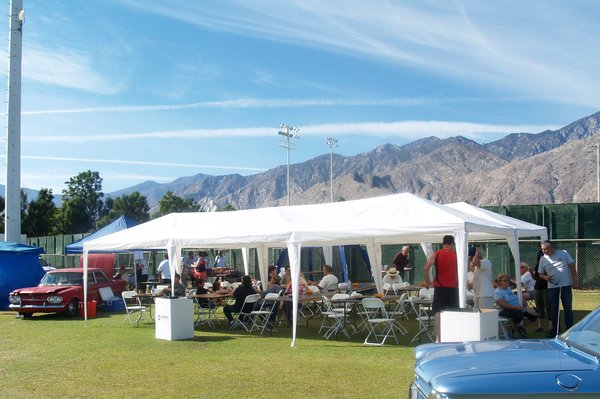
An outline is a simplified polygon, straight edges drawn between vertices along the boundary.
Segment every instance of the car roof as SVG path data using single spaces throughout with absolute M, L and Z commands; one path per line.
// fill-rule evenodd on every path
M 49 271 L 48 273 L 64 272 L 77 273 L 83 273 L 84 269 L 82 268 L 63 268 L 61 269 L 57 269 Z M 102 271 L 102 269 L 98 268 L 88 268 L 88 272 L 97 271 Z

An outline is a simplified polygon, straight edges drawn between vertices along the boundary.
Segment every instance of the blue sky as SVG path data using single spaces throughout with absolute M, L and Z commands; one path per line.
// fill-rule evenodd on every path
M 512 132 L 534 132 L 557 128 L 600 110 L 599 1 L 323 1 L 57 0 L 24 0 L 22 107 L 22 186 L 35 189 L 47 187 L 59 195 L 68 179 L 87 169 L 99 171 L 106 193 L 149 180 L 166 183 L 178 177 L 203 173 L 212 175 L 257 173 L 287 163 L 287 151 L 280 147 L 279 124 L 284 123 L 301 128 L 290 158 L 294 164 L 330 152 L 323 140 L 329 135 L 340 142 L 334 152 L 353 156 L 385 143 L 402 144 L 427 136 L 447 137 L 461 135 L 485 144 Z M 7 53 L 8 18 L 4 20 L 1 39 Z M 8 16 L 9 0 L 1 5 Z

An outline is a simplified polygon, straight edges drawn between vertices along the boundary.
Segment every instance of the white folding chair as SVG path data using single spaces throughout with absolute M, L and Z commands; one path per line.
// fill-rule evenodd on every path
M 134 296 L 137 295 L 136 291 L 125 291 L 121 293 L 126 312 L 126 317 L 123 322 L 124 323 L 128 320 L 133 327 L 133 322 L 132 315 L 137 312 L 139 312 L 139 316 L 136 320 L 136 326 L 143 316 L 145 321 L 146 307 L 141 304 L 139 298 Z
M 389 317 L 394 320 L 394 324 L 398 331 L 403 335 L 407 333 L 407 331 L 400 319 L 404 318 L 408 319 L 407 314 L 405 306 L 408 299 L 408 293 L 403 293 L 398 300 L 394 309 L 388 312 Z
M 279 302 L 275 300 L 279 297 L 279 293 L 268 293 L 262 301 L 260 308 L 251 312 L 252 316 L 253 316 L 252 320 L 253 324 L 252 323 L 251 331 L 255 330 L 260 330 L 261 336 L 264 332 L 268 328 L 272 331 L 276 331 L 275 325 L 271 320 L 274 310 Z
M 369 332 L 364 342 L 364 345 L 375 345 L 379 346 L 384 345 L 386 339 L 391 335 L 393 336 L 398 345 L 398 341 L 395 332 L 395 324 L 394 319 L 389 317 L 386 310 L 384 302 L 378 298 L 362 298 L 362 307 L 364 308 L 368 323 L 367 325 Z M 372 337 L 378 341 L 368 341 Z
M 241 309 L 237 314 L 230 328 L 230 329 L 234 329 L 240 326 L 244 328 L 247 332 L 251 331 L 253 324 L 252 313 L 254 305 L 260 298 L 260 294 L 251 294 L 246 297 Z
M 337 333 L 342 332 L 350 340 L 350 336 L 348 332 L 345 327 L 345 314 L 342 312 L 335 311 L 329 298 L 325 297 L 322 298 L 323 306 L 323 310 L 322 314 L 324 318 L 323 322 L 319 330 L 319 334 L 325 328 L 327 328 L 323 336 L 327 339 L 334 335 L 337 335 Z M 325 326 L 326 321 L 330 325 Z
M 411 343 L 420 340 L 421 335 L 426 335 L 433 342 L 433 337 L 430 331 L 433 326 L 435 322 L 434 317 L 430 313 L 429 306 L 423 306 L 416 302 L 422 298 L 416 297 L 410 297 L 409 302 L 412 308 L 416 315 L 415 318 L 418 323 L 419 330 L 416 334 L 411 341 Z

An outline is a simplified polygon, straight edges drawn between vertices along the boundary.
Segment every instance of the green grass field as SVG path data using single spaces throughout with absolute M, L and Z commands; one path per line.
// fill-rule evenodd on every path
M 308 327 L 299 326 L 297 346 L 291 349 L 291 330 L 285 326 L 271 336 L 227 331 L 223 325 L 214 329 L 196 328 L 195 339 L 180 341 L 155 340 L 153 324 L 146 324 L 136 328 L 124 323 L 124 313 L 100 313 L 85 326 L 81 319 L 59 317 L 55 315 L 37 315 L 27 320 L 16 318 L 12 312 L 0 312 L 0 393 L 5 398 L 106 398 L 186 397 L 301 398 L 390 398 L 405 397 L 412 378 L 414 345 L 408 343 L 416 330 L 415 322 L 408 322 L 409 334 L 401 338 L 400 343 L 378 347 L 363 347 L 364 334 L 358 334 L 350 341 L 340 335 L 337 339 L 325 340 L 318 334 L 320 319 L 311 320 Z M 600 304 L 600 291 L 577 291 L 573 300 L 577 320 Z M 531 333 L 533 338 L 542 336 Z

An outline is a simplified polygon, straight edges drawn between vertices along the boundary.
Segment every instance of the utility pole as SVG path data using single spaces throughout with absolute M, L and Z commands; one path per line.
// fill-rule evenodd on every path
M 278 131 L 278 134 L 286 138 L 280 144 L 280 146 L 287 149 L 287 205 L 290 206 L 290 196 L 291 188 L 290 181 L 290 152 L 294 147 L 293 143 L 290 142 L 290 138 L 298 139 L 299 135 L 295 134 L 301 130 L 296 127 L 286 125 L 281 123 L 280 128 L 284 130 Z
M 6 150 L 5 227 L 5 241 L 20 243 L 21 239 L 21 208 L 20 187 L 21 125 L 21 75 L 22 53 L 22 30 L 24 19 L 23 0 L 11 0 L 10 7 L 9 50 L 8 95 Z
M 334 203 L 333 190 L 333 162 L 332 151 L 333 147 L 338 147 L 337 140 L 333 138 L 329 137 L 328 136 L 325 140 L 326 145 L 328 145 L 330 150 L 330 201 Z

